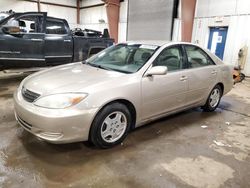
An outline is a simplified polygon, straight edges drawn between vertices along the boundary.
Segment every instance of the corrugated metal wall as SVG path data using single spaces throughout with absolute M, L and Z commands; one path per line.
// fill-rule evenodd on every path
M 238 50 L 247 44 L 249 50 L 250 48 L 250 0 L 219 0 L 197 0 L 196 13 L 194 22 L 193 31 L 192 42 L 198 43 L 200 45 L 207 48 L 208 43 L 209 31 L 209 27 L 219 26 L 228 26 L 228 32 L 227 39 L 225 47 L 224 56 L 224 62 L 232 65 L 236 65 L 238 60 Z M 250 51 L 248 51 L 247 61 L 245 67 L 244 73 L 248 76 L 250 76 Z
M 72 8 L 61 7 L 57 6 L 41 4 L 41 11 L 46 12 L 48 12 L 48 15 L 54 17 L 62 18 L 67 20 L 69 24 L 72 28 L 77 27 L 76 18 L 76 10 Z M 0 11 L 7 11 L 11 9 L 16 12 L 22 12 L 33 11 L 37 11 L 37 5 L 35 2 L 31 2 L 16 0 L 0 0 Z M 51 2 L 68 5 L 72 6 L 76 6 L 76 2 L 71 0 L 63 0 L 59 1 L 55 0 L 43 0 L 43 2 Z
M 127 39 L 130 40 L 171 40 L 171 33 L 172 19 L 174 0 L 129 0 L 128 7 L 128 20 Z
M 85 28 L 103 31 L 104 28 L 108 28 L 107 14 L 105 6 L 100 6 L 98 7 L 94 7 L 86 9 L 82 9 L 80 15 L 81 13 L 81 25 Z M 120 12 L 119 21 L 118 42 L 122 42 L 126 41 L 127 21 L 127 8 L 128 0 L 124 0 L 124 1 L 120 3 Z M 103 1 L 99 0 L 84 0 L 81 2 L 81 6 L 88 6 L 103 3 Z M 100 22 L 100 20 L 102 20 L 105 22 Z

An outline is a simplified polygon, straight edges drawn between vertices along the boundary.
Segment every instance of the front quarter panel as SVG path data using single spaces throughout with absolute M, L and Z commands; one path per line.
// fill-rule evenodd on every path
M 140 122 L 141 112 L 141 98 L 140 87 L 141 76 L 138 74 L 128 74 L 124 76 L 124 77 L 103 83 L 100 85 L 91 86 L 86 88 L 84 88 L 84 92 L 88 93 L 88 97 L 82 102 L 84 103 L 83 108 L 86 108 L 86 104 L 89 109 L 94 108 L 98 108 L 97 114 L 102 108 L 108 104 L 118 100 L 124 100 L 128 101 L 133 104 L 136 110 L 136 124 L 139 120 Z M 81 104 L 78 105 L 81 106 Z

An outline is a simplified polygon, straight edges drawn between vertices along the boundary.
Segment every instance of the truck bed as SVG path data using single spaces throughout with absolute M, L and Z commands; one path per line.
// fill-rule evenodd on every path
M 112 45 L 113 45 L 114 41 L 113 39 L 107 38 L 86 37 L 80 36 L 73 36 L 74 46 L 74 51 L 73 62 L 76 62 L 85 60 L 92 55 L 93 52 L 98 52 Z

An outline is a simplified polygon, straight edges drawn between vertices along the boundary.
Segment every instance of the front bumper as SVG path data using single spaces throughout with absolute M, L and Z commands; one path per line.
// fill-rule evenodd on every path
M 14 100 L 15 116 L 17 121 L 24 129 L 38 137 L 49 142 L 54 143 L 69 143 L 88 140 L 89 132 L 92 122 L 98 110 L 97 108 L 86 109 L 82 107 L 75 107 L 64 109 L 50 109 L 38 107 L 31 103 L 27 102 L 22 98 L 21 94 L 16 91 L 14 94 Z

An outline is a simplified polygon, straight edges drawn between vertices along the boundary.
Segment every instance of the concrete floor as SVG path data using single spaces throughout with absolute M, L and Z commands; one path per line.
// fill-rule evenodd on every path
M 111 188 L 124 187 L 208 187 L 216 188 L 221 187 L 246 188 L 250 187 L 250 80 L 237 84 L 231 92 L 224 97 L 217 111 L 210 113 L 203 112 L 199 109 L 189 110 L 153 123 L 138 129 L 129 134 L 128 138 L 120 146 L 107 150 L 98 150 L 83 143 L 79 143 L 63 145 L 52 145 L 39 140 L 25 131 L 16 123 L 13 112 L 12 94 L 23 77 L 0 78 L 0 187 L 107 187 Z

